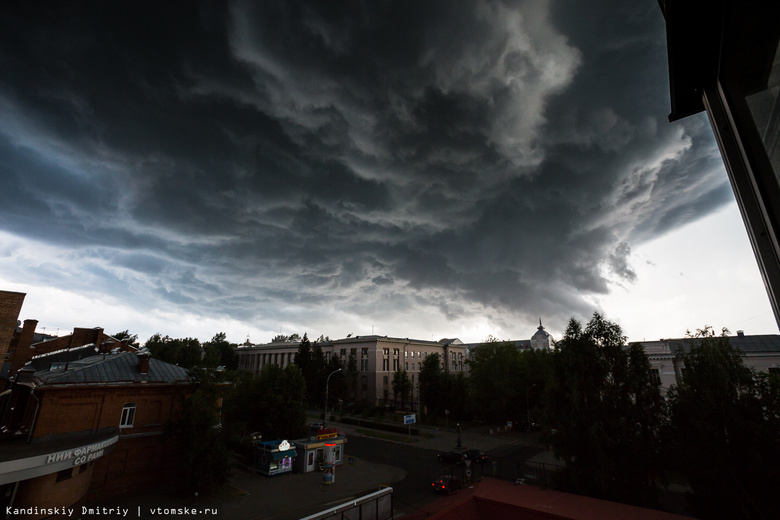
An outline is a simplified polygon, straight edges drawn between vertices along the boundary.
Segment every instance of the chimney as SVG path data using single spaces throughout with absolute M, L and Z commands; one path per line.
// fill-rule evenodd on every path
M 144 348 L 137 352 L 138 364 L 139 373 L 143 374 L 147 374 L 149 369 L 149 362 L 151 355 L 148 349 Z
M 31 347 L 38 321 L 33 319 L 25 319 L 23 327 L 18 339 L 15 350 L 11 359 L 11 365 L 9 369 L 9 374 L 12 374 L 23 367 L 33 356 L 35 352 Z
M 737 336 L 740 337 L 744 337 L 744 331 L 742 330 L 737 330 Z

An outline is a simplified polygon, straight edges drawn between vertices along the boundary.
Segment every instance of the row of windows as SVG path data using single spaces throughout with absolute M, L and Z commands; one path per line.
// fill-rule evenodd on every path
M 287 353 L 269 353 L 249 354 L 241 355 L 240 368 L 258 372 L 267 363 L 277 364 L 283 367 L 293 363 L 294 355 L 291 351 Z M 396 371 L 400 369 L 400 349 L 393 349 L 392 366 L 390 362 L 390 348 L 383 348 L 382 371 Z M 422 360 L 427 358 L 430 352 L 414 351 L 404 351 L 404 359 L 416 359 L 420 362 L 404 362 L 404 369 L 414 371 L 421 368 Z M 369 348 L 361 348 L 359 371 L 369 371 Z M 463 370 L 463 352 L 452 352 L 452 370 Z M 340 349 L 342 364 L 347 364 L 347 349 Z M 330 360 L 330 352 L 325 352 L 326 363 Z M 356 355 L 358 350 L 354 348 L 350 350 L 350 355 Z M 440 368 L 444 369 L 443 361 Z

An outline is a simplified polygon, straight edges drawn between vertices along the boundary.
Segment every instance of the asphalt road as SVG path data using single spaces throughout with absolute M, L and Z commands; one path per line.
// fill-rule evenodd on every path
M 438 450 L 422 449 L 415 446 L 362 436 L 351 436 L 349 440 L 349 454 L 373 462 L 398 467 L 408 472 L 405 479 L 391 484 L 394 490 L 394 502 L 397 509 L 403 512 L 410 512 L 431 502 L 438 497 L 431 490 L 431 482 L 438 477 L 439 472 L 447 466 L 438 462 L 437 458 Z M 530 445 L 522 443 L 518 444 L 508 444 L 485 452 L 496 462 L 497 477 L 513 480 L 529 473 L 529 469 L 518 464 L 538 453 L 540 449 L 538 444 Z
M 396 509 L 402 512 L 409 512 L 431 502 L 437 498 L 430 490 L 431 483 L 437 476 L 442 466 L 437 459 L 438 451 L 418 448 L 414 446 L 366 437 L 352 436 L 349 439 L 349 454 L 372 462 L 390 465 L 404 469 L 408 474 L 401 482 L 392 483 L 394 505 Z

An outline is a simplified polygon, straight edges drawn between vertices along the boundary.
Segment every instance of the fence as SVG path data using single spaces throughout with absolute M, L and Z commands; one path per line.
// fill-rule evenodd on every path
M 556 473 L 562 470 L 564 466 L 559 464 L 544 462 L 529 461 L 514 457 L 491 457 L 489 461 L 485 464 L 485 475 L 489 475 L 494 477 L 521 483 L 533 484 L 544 487 L 553 487 Z
M 343 504 L 306 517 L 300 520 L 387 520 L 393 518 L 393 502 L 392 495 L 393 489 L 390 487 L 386 487 L 376 492 L 349 501 Z

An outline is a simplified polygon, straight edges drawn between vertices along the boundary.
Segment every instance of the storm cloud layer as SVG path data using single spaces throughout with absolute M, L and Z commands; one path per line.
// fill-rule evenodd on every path
M 384 323 L 386 333 L 403 336 L 409 321 L 423 315 L 441 315 L 451 322 L 481 314 L 498 324 L 589 315 L 594 310 L 587 297 L 636 280 L 630 248 L 707 214 L 729 201 L 729 186 L 705 117 L 670 124 L 663 18 L 655 2 L 587 1 L 457 2 L 232 2 L 221 8 L 210 2 L 2 4 L 0 15 L 0 228 L 8 240 L 0 249 L 9 276 L 30 277 L 51 286 L 116 295 L 139 309 L 176 309 L 196 315 L 227 317 L 273 330 L 282 322 L 306 329 L 314 323 L 333 325 L 332 336 L 343 333 L 341 322 Z

